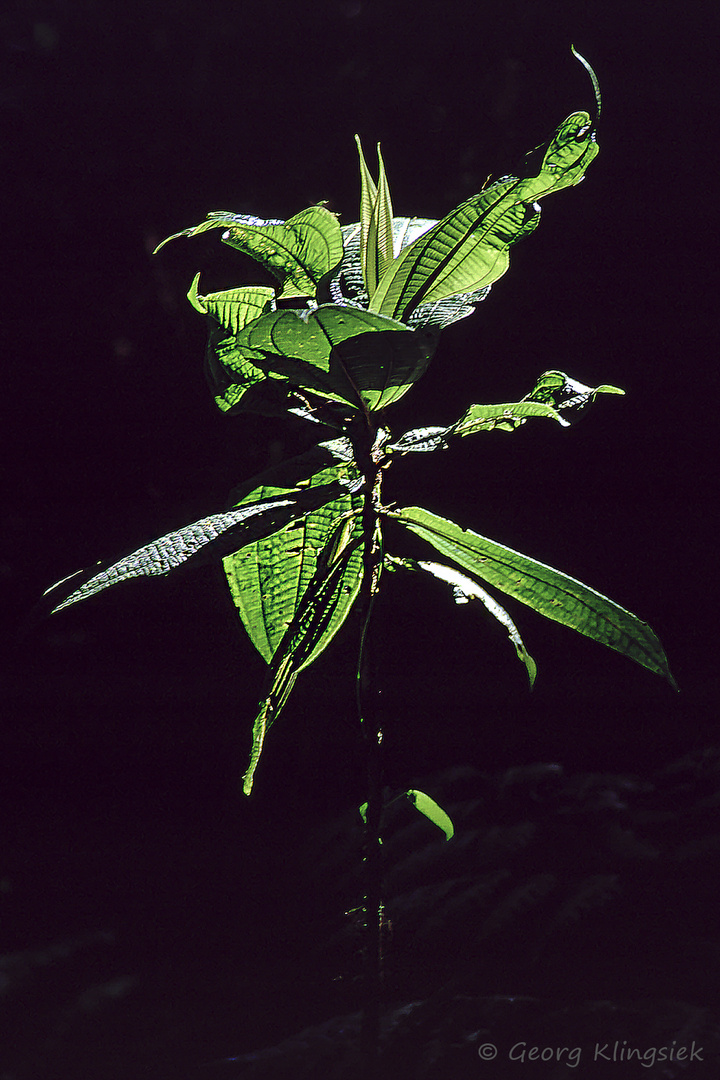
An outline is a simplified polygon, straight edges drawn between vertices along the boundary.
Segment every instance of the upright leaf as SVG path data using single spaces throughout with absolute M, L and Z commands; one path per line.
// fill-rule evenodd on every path
M 579 182 L 598 151 L 589 115 L 580 111 L 571 115 L 559 126 L 549 145 L 538 175 L 526 179 L 504 178 L 465 202 L 399 255 L 387 269 L 370 302 L 370 309 L 406 322 L 419 305 L 488 287 L 508 270 L 510 246 L 534 230 L 539 221 L 540 211 L 537 200 L 552 192 Z
M 612 648 L 666 679 L 675 686 L 662 645 L 652 629 L 633 614 L 570 576 L 418 507 L 409 507 L 387 514 L 430 543 L 433 547 L 472 575 L 492 585 L 542 614 Z
M 361 180 L 361 231 L 360 252 L 364 286 L 368 295 L 372 296 L 383 273 L 393 258 L 394 253 L 393 238 L 393 211 L 387 179 L 379 143 L 377 149 L 379 168 L 379 181 L 376 187 L 366 164 L 359 136 L 355 135 L 355 139 L 359 153 Z

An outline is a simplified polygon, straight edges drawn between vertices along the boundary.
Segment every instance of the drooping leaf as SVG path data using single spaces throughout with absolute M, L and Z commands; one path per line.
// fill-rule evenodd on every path
M 314 576 L 299 603 L 294 616 L 272 658 L 269 675 L 269 689 L 261 704 L 253 727 L 252 746 L 249 764 L 243 778 L 243 791 L 247 795 L 251 794 L 255 774 L 267 732 L 285 705 L 299 673 L 312 662 L 327 645 L 338 628 L 337 612 L 340 607 L 344 620 L 350 608 L 347 597 L 349 584 L 357 572 L 362 576 L 362 557 L 358 567 L 351 565 L 362 545 L 362 536 L 353 539 L 338 550 L 331 537 L 332 553 L 322 552 Z
M 527 650 L 515 624 L 507 612 L 494 598 L 471 579 L 453 568 L 434 562 L 422 560 L 401 559 L 389 557 L 390 563 L 412 570 L 424 571 L 451 585 L 456 603 L 466 603 L 472 600 L 478 600 L 495 619 L 507 630 L 509 638 L 515 648 L 518 657 L 526 669 L 531 690 L 533 688 L 537 673 L 537 665 Z
M 239 215 L 221 211 L 211 213 L 205 222 L 170 237 L 157 247 L 156 252 L 171 240 L 181 236 L 194 236 L 214 228 L 224 228 L 223 241 L 259 262 L 279 280 L 282 286 L 281 298 L 313 297 L 319 281 L 341 261 L 343 256 L 342 233 L 336 216 L 320 205 L 308 208 L 287 221 L 275 220 L 266 221 L 249 215 Z
M 228 228 L 232 226 L 261 230 L 285 225 L 285 221 L 280 219 L 262 219 L 256 216 L 236 214 L 229 211 L 216 211 L 208 213 L 206 220 L 197 225 L 180 231 L 165 238 L 154 250 L 152 254 L 156 254 L 171 241 L 184 237 L 190 238 L 217 228 Z
M 666 679 L 675 686 L 662 645 L 650 626 L 603 595 L 563 573 L 418 507 L 411 507 L 386 513 L 430 543 L 435 549 L 471 574 L 532 608 L 541 614 L 619 652 Z
M 583 111 L 571 115 L 559 126 L 548 148 L 537 176 L 523 179 L 503 178 L 462 204 L 402 252 L 387 269 L 370 301 L 370 309 L 407 322 L 419 305 L 486 288 L 504 274 L 509 266 L 509 247 L 532 232 L 539 222 L 540 210 L 537 201 L 551 192 L 578 183 L 598 150 L 590 117 Z
M 54 613 L 130 578 L 166 575 L 191 560 L 219 558 L 249 542 L 277 531 L 288 523 L 342 494 L 346 487 L 337 481 L 310 491 L 284 493 L 282 498 L 272 497 L 225 512 L 211 515 L 170 533 L 134 551 L 118 561 L 76 573 L 48 589 L 44 596 L 54 594 L 52 611 Z M 67 596 L 67 585 L 72 581 L 76 587 Z M 64 593 L 61 603 L 54 602 Z
M 249 637 L 264 659 L 270 663 L 317 575 L 321 558 L 332 558 L 362 533 L 359 515 L 364 498 L 356 491 L 363 481 L 352 459 L 352 447 L 348 440 L 342 439 L 320 445 L 308 453 L 257 478 L 253 486 L 236 493 L 239 505 L 285 496 L 299 485 L 309 491 L 326 489 L 328 484 L 345 485 L 345 492 L 267 538 L 261 538 L 224 558 L 224 568 L 233 599 Z M 323 649 L 341 626 L 355 599 L 360 582 L 362 567 L 362 554 L 358 551 L 347 560 L 342 592 L 338 595 L 322 644 Z M 317 651 L 306 659 L 308 665 L 318 655 Z M 333 552 L 327 547 L 335 540 Z
M 409 789 L 406 793 L 407 798 L 412 802 L 415 808 L 443 832 L 447 841 L 451 840 L 454 835 L 454 826 L 450 817 L 433 799 L 423 792 L 415 789 Z
M 200 272 L 194 278 L 187 296 L 194 308 L 204 314 L 210 315 L 228 332 L 236 335 L 247 325 L 264 314 L 275 309 L 275 290 L 266 286 L 244 286 L 204 295 L 198 294 Z

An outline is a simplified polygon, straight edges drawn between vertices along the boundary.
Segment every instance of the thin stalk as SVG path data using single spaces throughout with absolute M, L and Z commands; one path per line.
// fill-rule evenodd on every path
M 363 860 L 365 927 L 361 1053 L 366 1080 L 377 1080 L 380 1043 L 380 1024 L 382 1008 L 382 808 L 382 731 L 377 710 L 373 706 L 371 698 L 367 639 L 372 610 L 377 589 L 382 557 L 377 511 L 380 471 L 371 453 L 376 432 L 368 417 L 364 417 L 362 425 L 352 434 L 356 457 L 366 481 L 362 519 L 363 529 L 363 576 L 359 598 L 360 620 L 360 636 L 356 682 L 357 710 L 366 753 L 367 798 Z

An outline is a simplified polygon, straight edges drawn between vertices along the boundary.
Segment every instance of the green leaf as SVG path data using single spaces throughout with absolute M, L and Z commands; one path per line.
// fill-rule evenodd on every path
M 399 453 L 416 452 L 427 452 L 446 448 L 451 437 L 457 436 L 461 437 L 495 429 L 513 431 L 533 417 L 543 417 L 553 419 L 565 427 L 571 426 L 560 410 L 576 415 L 591 403 L 599 393 L 624 394 L 621 389 L 606 385 L 593 388 L 587 387 L 559 371 L 550 371 L 543 374 L 531 393 L 517 403 L 494 405 L 472 405 L 458 421 L 446 427 L 427 427 L 410 430 L 386 447 L 386 451 Z
M 454 826 L 448 814 L 431 798 L 427 794 L 415 789 L 409 789 L 405 794 L 419 812 L 427 818 L 439 829 L 444 833 L 446 840 L 451 840 L 454 835 Z
M 222 211 L 212 212 L 205 222 L 175 234 L 156 247 L 156 253 L 168 242 L 181 236 L 195 236 L 211 229 L 224 228 L 223 241 L 259 262 L 279 280 L 282 286 L 281 298 L 314 297 L 318 282 L 341 261 L 343 256 L 342 235 L 337 217 L 320 205 L 308 208 L 287 221 L 261 219 L 248 215 L 240 215 Z
M 215 211 L 209 213 L 206 220 L 199 224 L 180 231 L 167 237 L 154 250 L 152 254 L 156 254 L 171 241 L 184 237 L 190 238 L 218 228 L 228 228 L 232 226 L 239 226 L 256 229 L 267 229 L 273 227 L 286 225 L 284 221 L 277 219 L 264 220 L 252 215 L 241 215 L 226 211 Z
M 244 286 L 205 295 L 198 294 L 200 272 L 194 278 L 187 297 L 195 309 L 214 318 L 223 329 L 236 336 L 246 325 L 275 308 L 275 291 L 269 286 Z
M 359 136 L 355 135 L 360 161 L 361 183 L 361 261 L 365 291 L 372 296 L 382 275 L 394 257 L 393 238 L 393 215 L 390 195 L 379 143 L 377 147 L 379 170 L 379 180 L 377 188 L 373 181 L 365 161 Z
M 401 559 L 389 556 L 388 563 L 408 569 L 424 571 L 452 586 L 455 602 L 459 604 L 478 599 L 493 617 L 504 626 L 520 660 L 526 668 L 531 690 L 534 685 L 537 673 L 537 665 L 527 650 L 515 624 L 505 609 L 488 593 L 474 581 L 453 568 L 434 562 L 421 560 Z
M 504 274 L 509 264 L 508 247 L 535 228 L 539 220 L 539 211 L 527 207 L 515 194 L 521 181 L 508 180 L 499 182 L 462 204 L 402 252 L 388 268 L 370 302 L 369 309 L 407 322 L 418 306 L 485 288 Z
M 452 434 L 461 437 L 480 432 L 497 429 L 509 431 L 515 430 L 529 418 L 540 417 L 551 419 L 561 422 L 561 418 L 555 409 L 548 405 L 532 401 L 497 405 L 472 405 L 453 427 Z
M 216 403 L 223 412 L 252 411 L 273 415 L 284 411 L 287 407 L 288 382 L 256 366 L 246 352 L 237 347 L 236 339 L 241 330 L 261 316 L 275 309 L 275 290 L 265 286 L 245 286 L 201 296 L 198 291 L 200 274 L 196 274 L 187 297 L 195 309 L 208 316 L 209 330 L 205 364 L 205 373 Z
M 619 652 L 666 679 L 675 686 L 662 645 L 652 629 L 638 618 L 603 595 L 563 573 L 418 507 L 410 507 L 387 514 L 427 541 L 437 550 L 468 572 L 532 608 L 541 614 Z
M 363 482 L 353 460 L 350 440 L 342 439 L 320 445 L 308 453 L 269 471 L 234 494 L 239 506 L 271 498 L 281 498 L 300 486 L 309 491 L 326 489 L 330 483 L 337 496 L 273 535 L 247 545 L 224 559 L 224 568 L 232 596 L 248 635 L 267 663 L 271 662 L 321 568 L 322 560 L 334 559 L 363 533 L 359 516 L 363 501 L 362 495 L 351 491 Z M 345 576 L 321 645 L 306 659 L 303 666 L 310 664 L 341 626 L 355 600 L 361 579 L 362 557 L 359 548 L 347 561 Z M 338 484 L 343 484 L 348 490 L 337 498 Z
M 259 261 L 280 280 L 282 285 L 281 300 L 296 297 L 314 297 L 319 281 L 341 261 L 343 256 L 342 235 L 337 217 L 322 206 L 317 205 L 304 210 L 280 226 L 274 226 L 261 230 L 239 224 L 231 226 L 222 238 L 224 242 Z
M 570 426 L 570 421 L 558 413 L 562 412 L 574 418 L 596 399 L 597 394 L 624 395 L 624 391 L 619 388 L 604 384 L 594 388 L 589 387 L 571 378 L 561 371 L 551 370 L 543 374 L 536 385 L 523 401 L 542 403 L 559 411 L 554 416 L 564 426 Z
M 112 586 L 133 578 L 165 575 L 192 560 L 196 563 L 220 557 L 260 537 L 266 537 L 294 520 L 341 495 L 345 487 L 345 483 L 331 483 L 311 491 L 284 491 L 281 498 L 271 494 L 265 500 L 257 500 L 222 513 L 213 514 L 168 534 L 134 551 L 116 562 L 76 573 L 48 589 L 44 595 L 53 595 L 53 613 L 99 593 Z M 71 580 L 77 587 L 59 603 L 54 603 L 66 590 Z
M 224 367 L 232 371 L 237 361 L 240 376 L 248 360 L 273 375 L 284 377 L 292 384 L 312 390 L 329 398 L 374 410 L 390 404 L 402 396 L 427 368 L 436 343 L 436 337 L 427 332 L 410 330 L 401 323 L 360 309 L 328 304 L 311 311 L 284 310 L 269 313 L 255 320 L 236 336 L 233 343 L 234 354 L 227 352 L 221 357 Z
M 540 212 L 537 200 L 554 191 L 578 183 L 598 151 L 589 115 L 583 111 L 571 115 L 559 126 L 548 148 L 537 176 L 523 179 L 503 178 L 462 204 L 406 249 L 390 264 L 370 301 L 369 309 L 407 322 L 419 305 L 486 288 L 505 274 L 509 264 L 509 247 L 533 231 L 539 222 Z
M 249 764 L 243 778 L 243 791 L 248 796 L 251 792 L 255 773 L 262 751 L 267 732 L 280 713 L 288 699 L 299 673 L 312 662 L 327 645 L 338 628 L 338 609 L 341 613 L 340 623 L 346 616 L 353 601 L 348 601 L 348 589 L 355 585 L 355 576 L 358 575 L 357 588 L 362 574 L 362 556 L 358 563 L 354 561 L 362 547 L 362 535 L 337 550 L 334 537 L 329 541 L 335 552 L 319 560 L 316 572 L 297 607 L 295 614 L 276 650 L 271 663 L 269 678 L 270 688 L 261 704 L 253 727 L 252 746 Z
M 413 429 L 405 433 L 395 442 L 386 446 L 388 451 L 397 453 L 418 452 L 428 452 L 447 448 L 449 438 L 456 436 L 463 436 L 496 429 L 500 430 L 513 431 L 531 417 L 544 417 L 563 422 L 557 411 L 550 406 L 534 402 L 518 402 L 520 403 L 493 405 L 471 405 L 459 421 L 446 427 L 429 427 Z

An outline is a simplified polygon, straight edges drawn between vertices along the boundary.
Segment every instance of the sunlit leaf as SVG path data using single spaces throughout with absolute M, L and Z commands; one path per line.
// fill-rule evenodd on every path
M 377 409 L 396 401 L 425 371 L 436 345 L 436 338 L 424 331 L 414 331 L 395 321 L 360 309 L 328 304 L 311 311 L 284 310 L 269 313 L 251 323 L 234 339 L 233 348 L 240 358 L 239 368 L 249 360 L 255 365 L 300 387 L 306 387 L 333 400 L 345 401 L 357 407 L 363 402 L 368 409 Z M 235 360 L 228 351 L 222 358 L 223 366 L 232 371 Z
M 528 178 L 503 178 L 463 203 L 401 253 L 387 269 L 370 301 L 370 309 L 407 322 L 419 305 L 486 288 L 504 274 L 509 266 L 509 247 L 532 232 L 539 222 L 540 210 L 537 201 L 551 192 L 578 183 L 598 150 L 590 118 L 586 112 L 571 114 L 558 128 L 549 145 L 538 174 Z
M 338 628 L 338 609 L 341 613 L 340 623 L 346 617 L 352 603 L 348 601 L 348 589 L 357 576 L 358 587 L 362 572 L 362 558 L 357 566 L 352 564 L 363 542 L 361 537 L 351 540 L 329 557 L 320 558 L 316 572 L 297 607 L 295 614 L 273 656 L 269 674 L 269 689 L 261 704 L 253 727 L 252 746 L 249 764 L 243 778 L 243 790 L 246 795 L 250 794 L 267 732 L 284 707 L 298 675 L 327 645 Z
M 561 572 L 418 507 L 409 507 L 387 514 L 430 543 L 435 549 L 471 574 L 546 616 L 612 648 L 666 679 L 675 686 L 662 645 L 652 629 L 633 614 L 582 583 Z
M 415 789 L 409 789 L 405 794 L 418 811 L 422 814 L 444 833 L 446 840 L 451 840 L 454 835 L 454 826 L 449 816 L 433 799 L 423 792 Z
M 526 668 L 531 690 L 536 679 L 537 665 L 527 650 L 515 624 L 505 609 L 488 593 L 473 580 L 451 567 L 434 562 L 422 560 L 400 559 L 393 557 L 388 557 L 391 564 L 411 570 L 422 570 L 452 586 L 455 603 L 466 603 L 472 600 L 478 600 L 495 619 L 507 630 L 509 638 L 515 648 L 518 657 Z
M 44 595 L 52 597 L 53 613 L 94 595 L 116 584 L 133 578 L 165 575 L 191 560 L 218 558 L 260 537 L 267 536 L 294 520 L 342 494 L 344 485 L 336 482 L 309 491 L 283 493 L 283 498 L 271 497 L 221 513 L 211 515 L 170 533 L 134 551 L 116 562 L 76 573 L 51 587 Z M 67 595 L 67 587 L 71 580 L 76 587 Z M 61 603 L 53 602 L 65 593 Z
M 321 558 L 334 556 L 327 548 L 335 535 L 335 555 L 362 532 L 359 516 L 363 499 L 353 488 L 359 488 L 363 480 L 352 458 L 352 447 L 347 439 L 323 444 L 255 479 L 253 486 L 235 493 L 239 506 L 273 497 L 279 499 L 300 486 L 309 490 L 326 488 L 328 484 L 344 484 L 347 491 L 269 537 L 259 539 L 224 559 L 224 567 L 233 599 L 248 634 L 263 658 L 270 663 L 318 572 Z M 358 552 L 348 560 L 342 594 L 338 597 L 323 648 L 342 624 L 357 594 L 362 568 L 362 555 Z M 309 665 L 318 653 L 313 653 L 305 660 Z
M 215 228 L 224 228 L 223 241 L 259 262 L 279 280 L 282 286 L 281 298 L 313 297 L 319 281 L 341 261 L 343 256 L 342 235 L 339 223 L 335 215 L 319 205 L 308 208 L 287 221 L 263 219 L 221 211 L 211 213 L 205 222 L 173 235 L 159 245 L 156 252 L 171 240 L 182 236 L 191 237 Z
M 543 374 L 534 388 L 524 401 L 543 403 L 557 410 L 556 418 L 564 426 L 570 426 L 569 416 L 574 419 L 600 394 L 624 395 L 624 391 L 619 388 L 604 384 L 594 388 L 589 387 L 571 378 L 561 371 L 551 370 Z
M 355 138 L 359 154 L 361 178 L 361 246 L 360 250 L 363 278 L 366 292 L 372 296 L 382 275 L 394 256 L 393 237 L 393 220 L 392 205 L 383 161 L 379 144 L 377 148 L 379 168 L 379 181 L 376 187 L 366 164 L 359 138 L 356 134 Z

